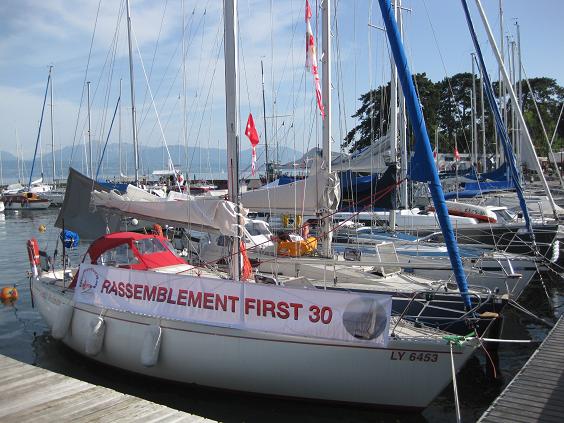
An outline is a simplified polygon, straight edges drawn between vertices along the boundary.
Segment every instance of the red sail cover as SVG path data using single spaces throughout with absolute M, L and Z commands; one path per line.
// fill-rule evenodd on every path
M 88 251 L 92 264 L 100 264 L 100 258 L 104 253 L 108 253 L 108 259 L 113 259 L 118 267 L 140 270 L 146 270 L 175 265 L 186 264 L 186 262 L 169 250 L 168 244 L 166 238 L 155 235 L 148 235 L 131 232 L 117 232 L 100 237 L 92 243 Z M 117 251 L 112 255 L 112 250 L 124 245 L 123 251 Z M 127 261 L 123 260 L 126 254 L 132 255 Z

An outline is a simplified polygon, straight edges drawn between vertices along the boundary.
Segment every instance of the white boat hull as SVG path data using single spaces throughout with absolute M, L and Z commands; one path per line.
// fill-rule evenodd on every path
M 362 345 L 245 331 L 177 321 L 104 309 L 78 303 L 74 308 L 70 327 L 62 341 L 80 354 L 85 354 L 85 347 L 93 319 L 103 316 L 106 327 L 102 350 L 93 359 L 106 364 L 137 373 L 169 380 L 231 390 L 287 397 L 378 406 L 423 409 L 452 381 L 450 347 L 439 337 L 400 340 L 392 337 L 387 348 L 375 348 Z M 60 288 L 34 279 L 33 296 L 40 312 L 51 329 L 56 324 L 66 304 L 72 304 L 72 292 L 62 293 Z M 162 341 L 157 365 L 147 368 L 141 364 L 141 350 L 148 326 L 158 324 L 162 329 Z M 455 347 L 454 359 L 457 370 L 465 363 L 475 348 L 466 342 L 462 348 Z

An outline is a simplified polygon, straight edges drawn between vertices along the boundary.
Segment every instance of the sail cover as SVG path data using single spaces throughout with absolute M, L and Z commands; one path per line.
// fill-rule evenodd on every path
M 109 232 L 113 232 L 119 229 L 120 223 L 120 216 L 111 216 L 101 210 L 92 210 L 89 205 L 90 201 L 90 194 L 93 189 L 101 191 L 105 190 L 101 185 L 74 169 L 70 167 L 66 188 L 64 201 L 54 226 L 61 229 L 69 229 L 79 234 L 80 238 L 87 240 L 93 240 Z
M 268 211 L 280 213 L 310 213 L 312 214 L 323 211 L 335 211 L 338 207 L 340 196 L 340 183 L 337 174 L 333 172 L 329 173 L 322 169 L 317 172 L 311 174 L 304 179 L 282 185 L 263 187 L 256 190 L 246 192 L 241 194 L 241 202 L 245 208 L 255 211 Z
M 104 209 L 116 214 L 148 220 L 154 222 L 178 226 L 188 226 L 193 225 L 198 226 L 203 230 L 219 230 L 223 235 L 232 236 L 237 236 L 237 204 L 215 197 L 195 197 L 172 192 L 165 198 L 160 198 L 132 185 L 128 185 L 126 192 L 122 194 L 112 191 L 105 191 L 93 190 L 91 197 L 91 205 L 98 209 Z M 244 212 L 241 216 L 241 225 L 245 223 Z
M 331 167 L 332 171 L 348 171 L 359 172 L 382 173 L 386 171 L 391 160 L 390 149 L 390 136 L 386 135 L 374 141 L 371 145 L 364 148 L 351 154 L 334 152 L 331 153 Z M 315 168 L 317 164 L 322 163 L 322 149 L 315 147 L 307 152 L 299 159 L 275 167 L 279 169 L 298 169 Z

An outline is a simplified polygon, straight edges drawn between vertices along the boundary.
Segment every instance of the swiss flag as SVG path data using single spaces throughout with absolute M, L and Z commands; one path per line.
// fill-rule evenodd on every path
M 245 134 L 249 139 L 251 143 L 251 144 L 254 148 L 259 142 L 259 138 L 255 125 L 254 120 L 251 113 L 250 112 L 248 119 L 246 127 Z

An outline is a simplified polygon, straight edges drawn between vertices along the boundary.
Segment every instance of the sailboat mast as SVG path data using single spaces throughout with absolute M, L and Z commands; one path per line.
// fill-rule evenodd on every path
M 264 131 L 265 157 L 266 182 L 269 183 L 269 175 L 270 167 L 269 169 L 268 150 L 267 125 L 266 120 L 265 90 L 263 60 L 261 58 L 261 66 L 262 88 L 263 117 Z
M 521 109 L 523 105 L 522 102 L 522 72 L 521 51 L 520 30 L 520 26 L 518 20 L 515 20 L 517 43 L 517 53 L 518 59 L 517 72 L 518 76 L 517 89 L 517 95 L 519 102 L 519 106 Z M 520 125 L 517 119 L 516 131 L 518 150 L 519 148 L 518 165 L 519 169 L 522 169 L 522 138 Z
M 331 129 L 332 123 L 331 115 L 332 111 L 331 106 L 331 54 L 330 31 L 331 26 L 330 17 L 330 0 L 325 0 L 321 2 L 322 20 L 322 102 L 324 107 L 325 115 L 322 126 L 323 161 L 327 172 L 331 173 Z M 323 244 L 322 252 L 325 257 L 331 257 L 331 247 L 333 235 L 331 225 L 331 220 L 325 212 L 325 217 L 323 220 L 323 232 L 326 238 Z
M 54 130 L 54 109 L 53 96 L 54 98 L 53 91 L 53 80 L 51 75 L 50 96 L 50 118 L 51 136 L 52 158 L 52 174 L 53 186 L 56 182 L 56 170 L 55 153 Z M 51 65 L 49 68 L 49 74 L 52 75 L 53 66 Z
M 489 23 L 482 6 L 480 0 L 475 0 L 475 1 L 493 51 L 502 72 L 502 75 L 504 80 L 512 102 L 515 106 L 519 122 L 524 138 L 528 145 L 532 154 L 532 159 L 534 167 L 537 172 L 544 189 L 547 196 L 555 217 L 558 220 L 557 208 L 546 180 L 541 166 L 531 137 L 515 93 L 511 84 L 510 79 L 494 39 Z
M 399 120 L 399 133 L 401 157 L 400 162 L 400 179 L 404 181 L 399 187 L 400 193 L 400 204 L 404 209 L 408 209 L 409 204 L 408 197 L 407 168 L 408 157 L 407 152 L 407 122 L 405 98 L 401 90 L 399 90 L 399 111 L 400 115 Z M 401 0 L 396 0 L 398 7 L 397 17 L 400 34 L 403 41 L 404 35 L 404 30 Z
M 91 179 L 95 178 L 94 177 L 93 170 L 93 151 L 91 137 L 91 124 L 90 103 L 90 81 L 87 82 L 87 109 L 88 131 L 88 142 L 89 150 L 88 167 Z
M 119 97 L 120 101 L 119 105 L 119 109 L 118 114 L 119 112 L 118 121 L 118 151 L 119 165 L 119 169 L 120 179 L 123 174 L 122 171 L 122 140 L 121 136 L 122 124 L 122 105 L 121 107 L 122 101 L 121 102 L 122 94 L 122 80 L 120 77 L 119 86 Z
M 472 165 L 477 167 L 478 159 L 478 141 L 477 120 L 476 116 L 477 112 L 477 91 L 476 84 L 475 61 L 475 54 L 471 52 L 472 72 L 472 90 L 471 105 L 472 127 Z
M 500 44 L 502 55 L 501 62 L 504 63 L 503 52 L 504 47 L 503 24 L 503 0 L 499 0 L 499 20 L 500 40 Z M 503 118 L 504 108 L 505 110 L 504 91 L 503 82 L 501 72 L 501 64 L 498 68 L 499 101 L 500 109 Z M 496 134 L 496 157 L 498 162 L 498 166 L 504 162 L 504 154 L 498 154 L 498 146 L 497 131 Z
M 390 153 L 391 163 L 393 166 L 397 166 L 397 151 L 398 147 L 397 140 L 397 123 L 398 119 L 397 88 L 398 79 L 397 78 L 397 69 L 395 63 L 392 57 L 391 62 L 390 100 L 390 123 L 388 132 L 390 139 Z M 395 231 L 396 223 L 396 218 L 395 201 L 393 201 L 394 206 L 392 210 L 389 211 L 389 228 L 393 231 Z M 393 5 L 394 15 L 397 21 L 398 14 L 397 0 Z M 395 196 L 395 190 L 393 194 Z
M 484 95 L 485 95 L 484 91 L 483 76 L 481 73 L 481 68 L 482 67 L 478 66 L 478 70 L 480 71 L 480 93 L 481 93 L 480 97 L 481 119 L 481 123 L 482 145 L 482 172 L 487 172 L 487 162 L 486 139 L 486 125 L 485 114 Z M 476 58 L 474 55 L 474 61 Z
M 34 155 L 30 174 L 28 187 L 31 188 L 32 181 L 35 162 L 37 154 L 38 146 L 40 142 L 41 131 L 46 103 L 48 91 L 51 80 L 51 73 L 49 73 L 47 83 L 45 90 L 44 97 L 41 114 L 38 131 L 36 142 Z
M 136 112 L 135 103 L 134 80 L 133 63 L 132 48 L 131 25 L 131 21 L 130 4 L 129 0 L 126 0 L 127 18 L 128 41 L 129 59 L 130 83 L 131 100 L 132 120 L 132 132 L 134 156 L 135 178 L 135 183 L 139 182 L 139 159 L 137 135 L 136 126 Z
M 237 204 L 237 211 L 239 214 L 239 166 L 238 159 L 240 128 L 237 108 L 239 95 L 238 74 L 237 19 L 237 0 L 224 0 L 224 41 L 225 75 L 226 116 L 227 155 L 228 165 L 228 192 L 229 200 Z M 238 225 L 238 236 L 233 240 L 233 244 L 231 266 L 231 275 L 234 280 L 239 280 L 241 268 L 240 263 L 240 248 L 239 244 L 240 236 L 240 225 Z

